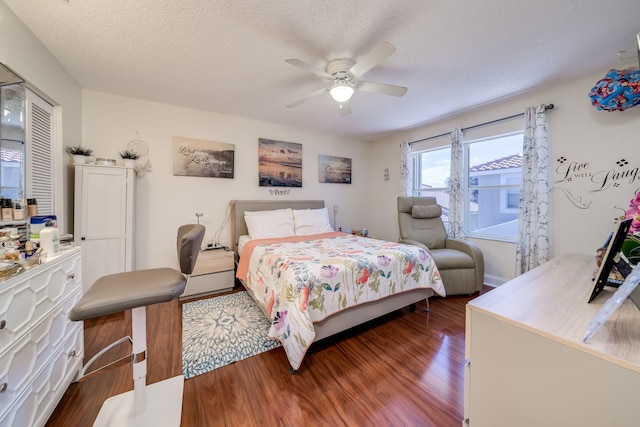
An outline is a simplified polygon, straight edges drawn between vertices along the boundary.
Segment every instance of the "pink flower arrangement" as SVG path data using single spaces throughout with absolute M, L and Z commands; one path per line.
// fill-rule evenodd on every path
M 629 230 L 629 234 L 633 234 L 640 233 L 640 190 L 635 195 L 630 201 L 629 208 L 625 213 L 625 219 L 632 219 L 632 223 Z

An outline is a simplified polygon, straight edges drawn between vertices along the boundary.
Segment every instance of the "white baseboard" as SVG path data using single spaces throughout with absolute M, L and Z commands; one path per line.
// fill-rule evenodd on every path
M 484 284 L 488 286 L 495 287 L 499 286 L 507 282 L 510 279 L 506 279 L 499 277 L 485 274 L 484 277 Z

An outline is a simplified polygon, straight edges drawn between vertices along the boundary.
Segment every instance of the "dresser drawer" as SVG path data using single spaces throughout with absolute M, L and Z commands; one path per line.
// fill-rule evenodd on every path
M 5 389 L 0 395 L 0 415 L 15 402 L 28 386 L 43 370 L 50 369 L 52 360 L 58 357 L 64 342 L 68 342 L 68 337 L 74 337 L 79 334 L 81 341 L 83 326 L 82 322 L 70 322 L 68 318 L 71 309 L 81 296 L 81 287 L 77 287 L 76 291 L 51 313 L 15 342 L 9 350 L 0 356 L 0 389 Z M 82 355 L 82 346 L 75 353 Z
M 51 310 L 67 298 L 77 289 L 81 288 L 81 273 L 80 255 L 52 262 L 23 273 L 24 278 L 15 278 L 15 283 L 11 285 L 4 283 L 0 286 L 0 356 L 21 336 L 45 317 L 49 315 Z
M 55 350 L 54 356 L 36 376 L 34 380 L 25 387 L 5 413 L 0 415 L 0 426 L 26 426 L 35 427 L 44 426 L 57 405 L 66 388 L 82 365 L 83 331 L 82 322 L 74 322 L 73 330 L 65 340 Z
M 235 266 L 234 261 L 234 252 L 233 252 L 220 249 L 218 250 L 201 251 L 199 254 L 191 276 L 196 276 L 219 272 L 233 270 Z
M 229 290 L 234 287 L 235 273 L 233 270 L 228 270 L 215 273 L 211 273 L 202 275 L 189 277 L 185 290 L 180 297 L 181 300 L 218 292 Z

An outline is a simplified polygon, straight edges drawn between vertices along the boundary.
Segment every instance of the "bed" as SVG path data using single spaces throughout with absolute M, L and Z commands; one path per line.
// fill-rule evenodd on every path
M 312 343 L 425 299 L 436 293 L 444 297 L 445 292 L 437 269 L 430 256 L 418 247 L 322 230 L 316 234 L 287 238 L 266 238 L 255 233 L 262 240 L 250 239 L 245 214 L 250 215 L 257 212 L 291 210 L 299 214 L 307 212 L 320 212 L 325 206 L 322 200 L 267 201 L 251 200 L 232 200 L 231 205 L 232 243 L 238 265 L 238 277 L 249 293 L 272 323 L 269 336 L 282 343 L 293 372 L 299 369 L 305 354 Z M 353 301 L 346 302 L 347 296 L 337 303 L 338 309 L 322 310 L 312 303 L 325 298 L 320 295 L 323 286 L 333 293 L 341 283 L 344 287 L 339 293 L 346 293 L 348 289 L 369 288 Z M 332 281 L 326 277 L 331 275 L 335 265 L 341 266 L 345 261 L 355 268 L 361 275 L 353 274 L 354 284 L 348 285 L 346 281 Z M 262 283 L 277 278 L 293 285 L 284 285 L 288 296 L 276 295 Z M 365 262 L 363 252 L 384 261 L 385 268 L 361 267 Z M 307 285 L 301 280 L 300 269 L 306 271 L 305 280 L 310 279 L 312 283 Z M 348 261 L 332 256 L 346 254 Z M 276 250 L 293 250 L 292 254 L 276 252 Z M 393 281 L 397 274 L 404 275 L 402 280 Z M 266 263 L 275 258 L 275 262 L 271 266 Z M 376 288 L 370 283 L 374 275 Z M 326 248 L 325 244 L 338 246 Z M 302 292 L 303 296 L 290 294 Z M 289 301 L 289 306 L 284 305 L 285 300 Z M 293 308 L 292 301 L 297 302 Z

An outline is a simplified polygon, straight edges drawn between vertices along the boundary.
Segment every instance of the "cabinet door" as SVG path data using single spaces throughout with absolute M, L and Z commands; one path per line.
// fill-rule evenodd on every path
M 126 264 L 127 234 L 127 210 L 128 206 L 127 187 L 127 169 L 104 167 L 83 167 L 82 175 L 81 204 L 81 228 L 79 232 L 82 246 L 85 270 L 83 276 L 86 290 L 100 277 L 109 274 L 125 271 L 131 267 Z

